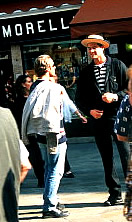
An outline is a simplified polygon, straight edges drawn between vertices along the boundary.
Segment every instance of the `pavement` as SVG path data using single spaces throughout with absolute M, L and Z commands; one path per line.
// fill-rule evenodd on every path
M 34 169 L 30 170 L 26 178 L 21 187 L 19 202 L 19 222 L 40 222 L 44 221 L 51 222 L 79 222 L 83 221 L 88 222 L 127 222 L 123 214 L 123 204 L 121 205 L 107 207 L 103 206 L 103 202 L 108 198 L 108 194 L 107 189 L 105 185 L 104 178 L 104 172 L 101 159 L 95 143 L 93 137 L 81 138 L 75 137 L 77 138 L 69 138 L 68 147 L 68 159 L 70 163 L 72 171 L 76 177 L 70 179 L 66 178 L 62 178 L 58 194 L 61 203 L 65 204 L 66 210 L 68 210 L 70 214 L 67 218 L 58 218 L 42 219 L 43 193 L 43 188 L 37 188 L 37 180 L 35 177 L 33 170 Z M 125 184 L 122 170 L 118 152 L 117 151 L 116 146 L 114 146 L 114 151 L 116 166 L 121 183 L 122 187 L 122 196 L 124 200 L 125 194 Z

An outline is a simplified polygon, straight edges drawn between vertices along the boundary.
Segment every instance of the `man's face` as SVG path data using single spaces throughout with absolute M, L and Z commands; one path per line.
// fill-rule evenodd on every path
M 53 60 L 51 58 L 49 61 L 50 66 L 49 69 L 50 77 L 56 77 L 55 71 L 56 67 L 54 64 Z
M 103 46 L 100 46 L 96 43 L 90 43 L 87 45 L 87 49 L 89 56 L 90 54 L 91 59 L 98 59 L 98 58 L 103 56 L 104 54 L 104 50 Z
M 23 87 L 24 87 L 28 90 L 30 90 L 30 88 L 32 84 L 32 79 L 29 77 L 27 77 L 25 83 L 22 83 Z

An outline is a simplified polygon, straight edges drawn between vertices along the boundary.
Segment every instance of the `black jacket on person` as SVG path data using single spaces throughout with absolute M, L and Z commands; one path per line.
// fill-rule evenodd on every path
M 76 104 L 78 108 L 82 111 L 83 111 L 85 115 L 89 116 L 90 114 L 90 110 L 94 109 L 103 110 L 104 112 L 104 116 L 111 117 L 109 118 L 115 117 L 121 101 L 125 94 L 125 90 L 127 87 L 127 81 L 126 72 L 127 68 L 123 62 L 115 58 L 110 58 L 112 57 L 107 56 L 107 60 L 105 64 L 106 66 L 106 75 L 105 88 L 105 92 L 107 92 L 114 93 L 118 95 L 118 102 L 116 101 L 108 104 L 108 103 L 102 101 L 102 94 L 100 89 L 97 83 L 94 73 L 94 63 L 93 61 L 86 67 L 81 71 L 79 79 L 78 78 L 76 97 Z
M 21 129 L 22 115 L 24 106 L 27 99 L 27 97 L 25 97 L 22 95 L 18 95 L 15 99 L 14 104 L 15 105 L 13 105 L 11 110 L 15 119 L 16 120 L 20 135 L 21 135 Z

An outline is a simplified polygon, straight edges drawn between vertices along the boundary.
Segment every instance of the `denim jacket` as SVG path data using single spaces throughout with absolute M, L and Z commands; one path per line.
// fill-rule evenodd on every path
M 53 83 L 49 81 L 43 81 L 35 87 L 35 88 L 32 92 L 27 99 L 23 110 L 22 121 L 22 139 L 25 145 L 29 143 L 27 136 L 27 135 L 32 134 L 36 134 L 45 135 L 45 133 L 49 133 L 50 132 L 55 133 L 59 133 L 60 131 L 60 114 L 61 92 L 63 89 L 63 87 L 56 83 Z

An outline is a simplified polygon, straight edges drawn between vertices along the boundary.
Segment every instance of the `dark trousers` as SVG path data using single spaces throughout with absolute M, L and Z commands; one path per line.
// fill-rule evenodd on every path
M 128 161 L 130 154 L 130 147 L 128 143 L 119 141 L 117 140 L 116 135 L 114 132 L 114 123 L 115 121 L 111 119 L 107 119 L 102 117 L 102 118 L 95 120 L 94 120 L 95 140 L 101 156 L 104 168 L 105 174 L 105 181 L 108 188 L 109 189 L 109 193 L 113 195 L 115 194 L 120 195 L 121 191 L 121 187 L 120 183 L 116 170 L 114 161 L 113 148 L 113 138 L 114 138 L 120 157 L 124 174 L 124 177 L 126 177 Z
M 27 148 L 29 152 L 29 160 L 33 168 L 35 175 L 38 180 L 38 185 L 44 184 L 44 161 L 43 161 L 41 152 L 36 139 L 34 136 L 30 136 L 29 139 L 30 144 L 27 147 Z
M 66 150 L 65 162 L 64 173 L 65 173 L 71 170 L 70 166 L 67 155 L 67 151 Z

